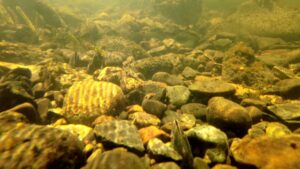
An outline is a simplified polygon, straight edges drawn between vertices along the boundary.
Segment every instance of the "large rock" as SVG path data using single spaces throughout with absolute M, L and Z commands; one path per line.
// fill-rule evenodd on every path
M 292 121 L 294 120 L 299 121 L 300 119 L 300 102 L 293 102 L 291 103 L 277 104 L 270 106 L 268 106 L 268 110 L 269 110 L 281 119 L 285 121 Z
M 299 168 L 300 164 L 299 158 L 300 154 L 300 148 L 299 150 L 300 143 L 300 139 L 299 135 L 288 135 L 290 136 L 285 136 L 277 138 L 268 137 L 266 136 L 254 138 L 248 137 L 238 140 L 234 140 L 231 146 L 231 151 L 234 158 L 237 163 L 241 164 L 241 169 L 244 164 L 254 166 L 258 168 L 267 169 L 274 169 L 272 168 L 281 169 L 295 169 Z
M 270 92 L 273 93 L 274 93 L 287 98 L 295 99 L 300 98 L 300 95 L 298 91 L 300 90 L 300 79 L 295 78 L 293 79 L 288 79 L 282 80 L 276 83 L 274 87 L 273 91 Z
M 0 137 L 0 144 L 2 145 L 0 149 L 0 168 L 26 168 L 47 169 L 55 168 L 62 169 L 68 168 L 72 169 L 79 168 L 85 163 L 85 157 L 83 153 L 83 146 L 81 142 L 74 136 L 68 132 L 62 131 L 63 130 L 48 127 L 32 125 L 30 127 L 29 125 L 21 128 L 16 128 L 8 132 Z
M 222 129 L 232 131 L 236 133 L 237 134 L 245 134 L 247 129 L 251 126 L 252 122 L 250 115 L 248 113 L 247 109 L 234 102 L 233 102 L 222 97 L 212 97 L 214 98 L 210 99 L 208 105 L 207 120 L 209 123 Z
M 77 122 L 86 124 L 90 125 L 93 120 L 98 116 L 103 114 L 112 115 L 117 115 L 120 110 L 122 110 L 124 103 L 124 95 L 120 87 L 112 83 L 108 82 L 89 80 L 84 80 L 86 81 L 81 81 L 73 84 L 71 88 L 69 89 L 64 101 L 64 114 L 70 122 Z

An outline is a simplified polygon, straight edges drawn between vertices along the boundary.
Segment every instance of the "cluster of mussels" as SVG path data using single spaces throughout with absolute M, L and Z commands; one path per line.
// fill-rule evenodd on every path
M 109 10 L 110 14 L 104 12 L 95 16 L 87 23 L 82 23 L 80 29 L 70 33 L 68 37 L 77 42 L 82 49 L 75 50 L 71 47 L 48 39 L 40 44 L 24 44 L 14 38 L 6 31 L 7 41 L 0 41 L 0 169 L 120 169 L 290 169 L 299 169 L 300 162 L 300 42 L 280 37 L 291 32 L 282 32 L 282 27 L 289 24 L 278 25 L 271 37 L 264 33 L 265 25 L 251 23 L 252 34 L 247 35 L 217 29 L 223 26 L 220 17 L 212 18 L 207 25 L 180 25 L 172 20 L 177 15 L 172 15 L 177 6 L 175 3 L 165 14 L 171 21 L 162 16 L 152 17 L 140 11 L 120 15 L 118 10 Z M 243 15 L 243 9 L 228 19 L 240 18 L 240 25 L 247 27 L 245 18 L 260 18 L 253 14 Z M 30 9 L 15 8 L 31 26 L 30 15 L 25 15 Z M 158 10 L 167 9 L 169 5 L 161 2 L 174 2 L 166 0 L 160 2 L 155 0 Z M 258 7 L 261 15 L 271 11 Z M 91 40 L 96 47 L 90 50 Z M 203 1 L 197 0 L 197 4 Z M 189 0 L 184 3 L 193 2 Z

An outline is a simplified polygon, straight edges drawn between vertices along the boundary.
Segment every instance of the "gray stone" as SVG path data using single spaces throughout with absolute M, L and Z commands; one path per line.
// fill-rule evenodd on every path
M 144 99 L 143 103 L 142 101 L 142 106 L 144 110 L 148 113 L 155 115 L 158 117 L 162 117 L 163 113 L 167 108 L 167 106 L 163 103 L 159 101 L 155 100 Z
M 190 103 L 186 104 L 182 106 L 181 105 L 181 110 L 183 114 L 192 114 L 198 119 L 203 120 L 201 121 L 206 121 L 207 106 L 203 104 L 197 103 Z
M 194 79 L 196 76 L 200 74 L 199 72 L 190 67 L 185 67 L 181 74 L 182 74 L 182 75 L 185 79 L 190 80 Z
M 147 147 L 147 151 L 151 154 L 157 157 L 166 157 L 176 161 L 181 160 L 182 160 L 182 156 L 176 151 L 174 149 L 171 145 L 168 145 L 164 143 L 159 139 L 157 138 L 152 138 L 148 143 Z
M 191 93 L 190 92 L 188 88 L 184 86 L 170 86 L 172 87 L 167 87 L 167 90 L 166 95 L 168 99 L 170 104 L 177 106 L 179 106 L 178 107 L 187 103 L 189 99 Z
M 170 74 L 166 72 L 158 72 L 156 73 L 152 76 L 152 80 L 155 81 L 166 83 L 166 84 L 171 86 L 178 85 L 182 85 L 184 83 L 180 78 L 175 75 Z

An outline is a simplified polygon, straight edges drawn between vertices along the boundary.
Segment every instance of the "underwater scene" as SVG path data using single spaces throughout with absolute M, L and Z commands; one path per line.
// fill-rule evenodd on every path
M 300 169 L 300 0 L 0 0 L 0 169 Z

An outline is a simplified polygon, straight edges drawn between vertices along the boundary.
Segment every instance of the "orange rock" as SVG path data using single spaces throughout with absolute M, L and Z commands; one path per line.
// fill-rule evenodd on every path
M 242 164 L 253 165 L 261 169 L 300 169 L 300 163 L 299 159 L 300 155 L 300 135 L 288 135 L 283 137 L 274 138 L 265 136 L 254 138 L 249 137 L 245 137 L 242 139 L 233 141 L 230 149 L 234 158 L 237 162 Z
M 161 130 L 155 126 L 148 126 L 150 127 L 146 127 L 139 130 L 139 133 L 142 139 L 143 143 L 143 144 L 147 144 L 149 140 L 153 139 L 154 138 L 162 138 L 163 140 L 165 139 L 169 139 L 170 137 L 170 135 L 162 130 Z

